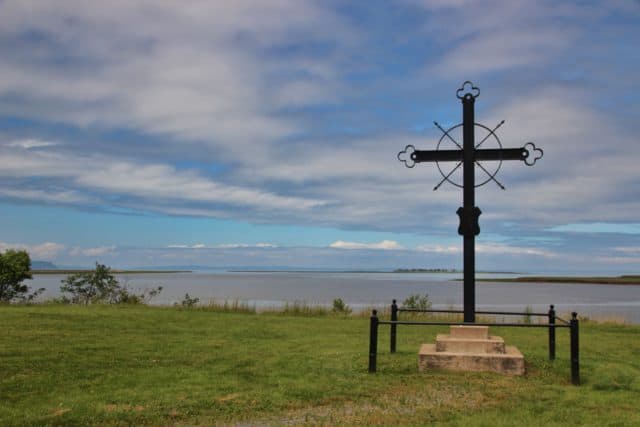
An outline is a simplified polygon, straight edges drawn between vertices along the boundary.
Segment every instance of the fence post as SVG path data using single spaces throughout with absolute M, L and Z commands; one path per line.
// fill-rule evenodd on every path
M 556 314 L 553 303 L 550 307 L 548 314 L 548 321 L 550 325 L 548 330 L 549 346 L 549 360 L 555 360 L 556 338 L 555 322 L 556 318 L 555 317 Z
M 572 384 L 576 385 L 580 385 L 579 364 L 579 322 L 577 318 L 577 313 L 573 311 L 572 316 L 570 323 L 570 334 L 571 368 L 571 378 Z
M 372 310 L 372 314 L 370 320 L 370 335 L 369 358 L 369 365 L 368 369 L 369 373 L 376 373 L 377 344 L 378 324 L 377 310 Z
M 396 350 L 396 343 L 397 329 L 397 325 L 392 323 L 390 330 L 390 352 L 395 354 Z M 391 307 L 391 321 L 394 322 L 398 320 L 398 308 L 396 303 L 396 299 L 393 299 Z

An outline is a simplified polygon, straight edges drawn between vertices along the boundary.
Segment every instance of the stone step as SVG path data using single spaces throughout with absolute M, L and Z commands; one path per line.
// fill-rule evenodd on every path
M 420 349 L 419 354 L 419 371 L 423 372 L 428 369 L 443 369 L 463 371 L 485 371 L 511 375 L 524 375 L 525 371 L 524 357 L 520 351 L 514 346 L 506 346 L 504 354 L 500 353 L 467 353 L 445 352 L 437 352 L 435 344 L 423 344 Z
M 487 326 L 477 326 L 455 325 L 450 325 L 450 333 L 451 337 L 459 338 L 480 339 L 488 339 L 489 335 L 488 331 L 489 327 Z
M 506 353 L 504 340 L 498 336 L 490 336 L 486 339 L 459 338 L 446 334 L 438 334 L 436 338 L 436 352 L 443 352 L 466 353 L 497 353 L 504 354 Z

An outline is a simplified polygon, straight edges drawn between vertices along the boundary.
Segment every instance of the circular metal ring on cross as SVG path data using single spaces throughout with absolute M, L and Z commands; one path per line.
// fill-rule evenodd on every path
M 459 165 L 456 166 L 446 174 L 444 172 L 441 167 L 439 162 L 436 159 L 435 163 L 440 173 L 445 181 L 459 188 L 463 188 L 464 186 L 453 181 L 450 177 L 459 166 Z M 484 139 L 487 140 L 490 136 L 497 144 L 499 149 L 502 149 L 502 145 L 500 140 L 496 133 L 491 129 L 484 125 L 476 122 L 474 125 L 487 131 L 488 132 Z M 475 187 L 479 187 L 488 183 L 489 181 L 494 180 L 502 165 L 502 158 L 500 158 L 497 166 L 493 172 L 488 172 L 482 168 L 488 177 L 483 181 L 475 185 Z M 436 150 L 439 151 L 442 143 L 445 138 L 450 139 L 453 143 L 454 141 L 451 135 L 451 131 L 461 127 L 464 124 L 460 123 L 445 131 L 438 142 Z M 456 142 L 455 143 L 462 152 L 462 146 Z M 474 140 L 474 148 L 478 147 Z M 479 166 L 481 164 L 477 162 Z

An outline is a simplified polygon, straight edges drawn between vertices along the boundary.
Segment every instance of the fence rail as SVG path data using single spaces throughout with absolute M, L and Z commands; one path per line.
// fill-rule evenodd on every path
M 453 310 L 431 309 L 419 309 L 398 307 L 397 310 L 399 312 L 422 312 L 441 313 L 445 313 L 462 314 L 465 312 L 462 310 Z M 525 313 L 517 312 L 490 311 L 489 311 L 475 311 L 476 314 L 501 315 L 521 315 L 525 314 L 531 316 L 547 316 L 549 313 L 541 313 L 529 312 Z
M 548 328 L 549 360 L 556 360 L 556 328 L 569 328 L 570 339 L 571 382 L 575 385 L 580 385 L 579 366 L 579 323 L 576 312 L 572 312 L 572 318 L 567 321 L 556 316 L 554 305 L 550 305 L 548 313 L 528 313 L 492 311 L 477 311 L 476 314 L 496 315 L 538 316 L 548 318 L 548 323 L 533 324 L 529 323 L 496 323 L 486 322 L 480 323 L 444 321 L 423 322 L 415 321 L 398 321 L 398 312 L 448 313 L 463 314 L 463 310 L 439 310 L 406 308 L 398 307 L 394 298 L 391 308 L 391 320 L 378 320 L 377 311 L 373 309 L 370 324 L 369 372 L 377 372 L 377 341 L 379 325 L 390 325 L 390 353 L 396 353 L 397 325 L 418 326 L 448 326 L 452 325 L 465 326 L 529 327 Z M 563 324 L 557 324 L 555 320 L 559 321 Z

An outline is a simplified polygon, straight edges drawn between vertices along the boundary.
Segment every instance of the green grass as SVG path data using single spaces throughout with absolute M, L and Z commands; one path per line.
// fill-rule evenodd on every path
M 398 354 L 388 354 L 388 327 L 381 326 L 377 374 L 367 374 L 368 318 L 360 317 L 239 313 L 200 309 L 189 310 L 139 306 L 91 306 L 36 305 L 32 306 L 0 306 L 0 370 L 0 425 L 210 425 L 215 423 L 415 425 L 490 426 L 538 425 L 551 426 L 577 425 L 622 426 L 640 425 L 640 412 L 636 406 L 640 392 L 640 327 L 585 322 L 581 325 L 582 387 L 569 385 L 568 330 L 558 332 L 558 360 L 548 362 L 545 329 L 492 328 L 492 334 L 500 335 L 526 355 L 528 376 L 519 379 L 484 373 L 417 372 L 417 349 L 422 342 L 432 342 L 442 327 L 399 327 Z

